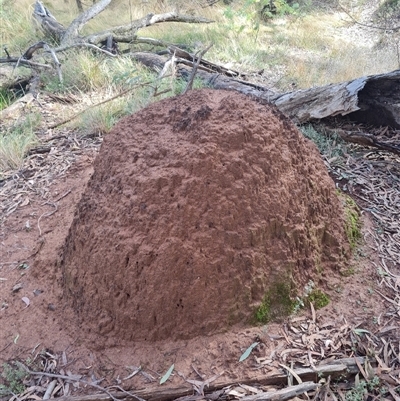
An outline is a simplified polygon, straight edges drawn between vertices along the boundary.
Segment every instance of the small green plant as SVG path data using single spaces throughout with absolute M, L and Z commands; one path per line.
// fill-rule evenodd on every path
M 364 401 L 369 393 L 371 393 L 375 396 L 384 396 L 387 392 L 387 388 L 384 386 L 382 386 L 379 377 L 375 376 L 370 380 L 366 381 L 361 379 L 351 390 L 346 393 L 346 401 Z
M 340 275 L 344 277 L 349 277 L 354 275 L 355 274 L 355 270 L 354 267 L 347 267 L 349 268 L 340 271 Z
M 318 131 L 310 124 L 300 127 L 300 129 L 304 136 L 312 141 L 317 147 L 321 154 L 329 158 L 338 156 L 342 156 L 346 148 L 344 141 L 337 135 L 333 133 L 322 132 Z
M 330 300 L 328 296 L 321 289 L 315 288 L 315 284 L 311 279 L 304 289 L 302 297 L 296 297 L 296 299 L 293 310 L 293 313 L 297 313 L 298 311 L 311 303 L 314 305 L 315 309 L 319 309 L 329 304 Z
M 27 372 L 23 368 L 11 366 L 13 365 L 6 363 L 3 366 L 3 370 L 1 375 L 3 383 L 0 386 L 0 396 L 6 396 L 12 394 L 18 394 L 22 393 L 25 389 L 25 385 L 24 385 L 23 381 L 27 376 Z
M 330 301 L 330 299 L 327 294 L 326 294 L 322 291 L 319 289 L 315 289 L 308 295 L 307 299 L 308 303 L 312 303 L 314 305 L 315 309 L 320 309 L 328 305 Z

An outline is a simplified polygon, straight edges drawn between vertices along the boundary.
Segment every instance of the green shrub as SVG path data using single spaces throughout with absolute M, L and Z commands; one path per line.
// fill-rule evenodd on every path
M 13 394 L 19 394 L 25 391 L 25 386 L 23 381 L 27 376 L 27 372 L 23 369 L 18 367 L 14 367 L 7 363 L 3 364 L 3 370 L 1 376 L 3 379 L 4 384 L 0 384 L 0 396 L 5 396 Z

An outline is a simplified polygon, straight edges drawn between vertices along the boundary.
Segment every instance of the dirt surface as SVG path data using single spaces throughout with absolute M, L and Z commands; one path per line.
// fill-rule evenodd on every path
M 352 327 L 368 328 L 374 332 L 393 320 L 392 303 L 384 302 L 377 290 L 389 296 L 382 277 L 376 275 L 381 254 L 373 239 L 375 229 L 367 215 L 363 216 L 364 226 L 363 230 L 364 242 L 351 262 L 348 275 L 331 274 L 326 281 L 326 290 L 332 301 L 326 308 L 317 311 L 314 321 L 307 310 L 281 323 L 255 327 L 239 323 L 226 332 L 214 335 L 208 334 L 188 340 L 126 341 L 117 333 L 113 345 L 103 348 L 104 342 L 87 341 L 88 331 L 76 324 L 71 325 L 72 314 L 64 296 L 61 257 L 77 205 L 87 204 L 86 196 L 80 201 L 93 172 L 93 164 L 98 148 L 88 144 L 83 147 L 84 140 L 74 137 L 70 140 L 56 138 L 50 153 L 31 155 L 22 169 L 1 184 L 8 192 L 1 192 L 3 209 L 0 231 L 0 291 L 1 299 L 0 322 L 0 362 L 34 360 L 34 369 L 45 369 L 40 363 L 54 356 L 58 371 L 77 373 L 92 381 L 105 376 L 105 384 L 120 384 L 127 388 L 145 387 L 162 376 L 172 363 L 185 377 L 198 378 L 198 372 L 205 378 L 221 373 L 219 380 L 243 380 L 276 373 L 280 369 L 278 364 L 293 360 L 305 367 L 322 359 L 354 355 L 354 346 L 346 340 Z M 276 159 L 285 158 L 291 162 L 297 158 L 307 164 L 308 154 L 296 154 L 296 146 L 316 156 L 316 150 L 287 125 L 273 121 L 284 126 L 287 139 L 285 152 Z M 239 356 L 255 341 L 261 343 L 245 363 L 238 363 Z M 123 146 L 144 146 L 144 142 L 131 143 L 126 137 L 121 139 L 120 156 L 124 154 Z M 212 300 L 218 298 L 216 292 L 225 290 L 206 287 L 203 292 Z M 309 168 L 325 181 L 324 165 L 315 157 L 316 166 L 321 166 L 321 173 L 315 172 L 314 165 Z M 172 205 L 170 190 L 165 194 L 150 193 L 166 200 L 166 205 Z M 170 380 L 173 385 L 185 384 L 185 380 L 176 373 Z M 71 387 L 68 392 L 93 392 L 93 388 Z M 224 102 L 227 117 L 234 112 L 232 103 Z M 125 379 L 137 366 L 142 366 L 142 371 L 134 377 Z M 143 159 L 143 168 L 150 159 L 157 165 L 163 158 Z M 189 131 L 177 126 L 177 135 L 187 135 Z M 273 123 L 265 128 L 273 140 Z M 58 145 L 64 140 L 71 144 L 67 150 Z M 106 152 L 103 160 L 98 159 L 97 164 L 103 165 L 109 156 Z M 156 132 L 146 143 L 155 143 L 157 136 Z M 276 205 L 276 213 L 281 212 L 282 205 Z M 117 166 L 109 163 L 109 172 Z M 298 185 L 303 182 L 304 177 L 298 177 Z M 200 129 L 194 124 L 190 132 Z M 273 113 L 267 112 L 271 119 L 276 118 Z M 238 142 L 224 144 L 228 148 Z M 211 182 L 216 178 L 209 171 Z M 90 189 L 97 182 L 94 176 Z M 129 118 L 119 126 L 128 125 Z M 47 166 L 46 172 L 41 172 L 42 166 Z M 218 228 L 206 227 L 211 232 L 217 229 Z M 160 117 L 154 112 L 155 122 Z M 220 241 L 217 234 L 212 240 Z M 175 103 L 168 99 L 169 107 Z M 261 142 L 259 148 L 268 147 Z M 102 168 L 106 177 L 110 174 Z M 103 297 L 111 297 L 108 291 Z M 209 108 L 214 107 L 210 99 Z M 298 204 L 291 198 L 292 205 Z M 146 188 L 144 181 L 141 188 Z

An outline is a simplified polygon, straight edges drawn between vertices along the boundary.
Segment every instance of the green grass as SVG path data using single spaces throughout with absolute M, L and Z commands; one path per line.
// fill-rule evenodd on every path
M 10 54 L 15 56 L 19 56 L 31 45 L 39 40 L 38 32 L 36 32 L 35 27 L 32 21 L 32 1 L 24 0 L 20 0 L 16 1 L 12 0 L 0 0 L 0 44 L 1 48 L 0 53 L 0 57 L 6 57 L 2 47 L 6 46 Z
M 320 131 L 316 130 L 311 124 L 300 126 L 300 130 L 306 138 L 310 139 L 315 144 L 322 155 L 329 159 L 333 157 L 343 156 L 343 153 L 347 153 L 346 144 L 338 135 Z
M 29 150 L 39 142 L 35 134 L 35 130 L 40 122 L 40 117 L 36 114 L 30 114 L 10 127 L 3 131 L 0 131 L 0 172 L 6 170 L 19 168 L 22 164 L 24 157 Z
M 8 90 L 0 88 L 0 111 L 8 107 L 12 102 L 14 98 L 14 96 Z

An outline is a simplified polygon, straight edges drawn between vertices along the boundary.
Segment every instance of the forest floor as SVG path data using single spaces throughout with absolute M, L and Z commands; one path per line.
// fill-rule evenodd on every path
M 59 97 L 45 95 L 25 106 L 18 112 L 34 111 L 42 115 L 42 125 L 38 136 L 41 144 L 31 151 L 20 169 L 6 173 L 0 182 L 0 291 L 1 297 L 0 320 L 0 362 L 9 364 L 13 372 L 7 376 L 3 371 L 3 385 L 10 386 L 10 376 L 22 368 L 15 360 L 34 370 L 55 374 L 60 377 L 29 375 L 25 379 L 26 391 L 16 399 L 39 399 L 55 379 L 54 396 L 86 394 L 100 391 L 93 386 L 120 386 L 133 392 L 146 387 L 150 393 L 157 391 L 160 379 L 173 363 L 176 369 L 167 382 L 176 388 L 196 386 L 212 378 L 215 385 L 231 382 L 256 384 L 263 378 L 287 371 L 281 366 L 312 367 L 344 358 L 374 355 L 375 369 L 371 375 L 365 363 L 360 376 L 367 380 L 377 376 L 388 393 L 400 385 L 399 329 L 400 314 L 400 230 L 398 222 L 400 199 L 400 158 L 392 154 L 360 146 L 348 145 L 344 154 L 332 157 L 322 156 L 329 172 L 339 188 L 353 197 L 361 210 L 362 220 L 362 240 L 357 248 L 348 275 L 332 279 L 327 292 L 331 299 L 330 305 L 320 310 L 304 310 L 282 322 L 260 327 L 235 327 L 228 332 L 186 341 L 143 343 L 103 350 L 90 349 L 67 327 L 63 317 L 61 274 L 55 267 L 73 218 L 76 206 L 93 171 L 93 162 L 103 141 L 100 133 L 84 133 L 66 128 L 51 129 L 47 128 L 62 119 L 58 116 L 75 113 L 92 102 L 100 101 L 102 97 L 80 99 L 79 104 L 67 104 Z M 256 341 L 258 345 L 246 360 L 238 363 L 240 356 Z M 231 398 L 251 394 L 254 390 L 242 387 L 242 394 L 232 393 Z M 342 381 L 334 391 L 348 390 L 350 386 Z M 352 127 L 365 130 L 370 127 Z

